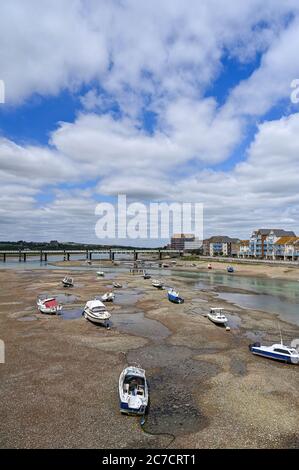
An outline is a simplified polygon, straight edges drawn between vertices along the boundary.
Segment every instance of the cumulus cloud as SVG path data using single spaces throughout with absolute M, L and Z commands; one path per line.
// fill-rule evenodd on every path
M 263 115 L 282 99 L 290 95 L 290 82 L 299 75 L 296 47 L 298 40 L 298 1 L 256 0 L 237 3 L 233 0 L 189 0 L 188 5 L 180 0 L 141 2 L 137 0 L 45 0 L 42 4 L 37 0 L 13 0 L 2 4 L 0 22 L 0 78 L 5 80 L 7 104 L 20 105 L 34 94 L 44 96 L 57 95 L 64 89 L 78 92 L 87 85 L 80 101 L 84 109 L 73 122 L 59 122 L 47 146 L 19 145 L 8 139 L 0 138 L 0 181 L 2 192 L 0 200 L 0 237 L 6 238 L 7 226 L 14 226 L 16 238 L 22 238 L 22 233 L 42 233 L 45 238 L 58 238 L 77 230 L 77 238 L 93 239 L 94 206 L 101 195 L 114 196 L 121 192 L 135 199 L 175 200 L 205 202 L 207 234 L 215 232 L 246 236 L 250 227 L 280 222 L 294 228 L 298 217 L 298 180 L 299 114 L 269 122 L 263 122 Z M 223 57 L 241 64 L 261 62 L 252 74 L 229 91 L 227 100 L 221 106 L 212 95 L 213 85 L 223 71 Z M 245 153 L 227 170 L 216 170 L 217 166 L 230 158 L 246 134 L 247 116 L 256 116 L 260 120 L 255 137 Z M 142 116 L 145 111 L 154 113 L 156 122 L 150 133 L 144 125 Z M 53 192 L 49 202 L 41 203 L 42 195 L 49 186 Z M 72 188 L 91 181 L 94 186 L 85 190 Z M 53 226 L 52 219 L 63 221 L 63 225 Z

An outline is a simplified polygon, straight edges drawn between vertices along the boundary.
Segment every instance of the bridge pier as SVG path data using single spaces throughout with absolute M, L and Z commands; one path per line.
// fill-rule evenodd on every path
M 19 251 L 19 262 L 21 262 L 22 258 L 21 251 Z
M 46 252 L 44 255 L 44 261 L 47 262 L 48 260 L 48 255 Z
M 70 253 L 67 253 L 67 261 L 70 261 Z
M 86 260 L 90 259 L 89 258 L 89 253 L 87 249 L 86 251 Z
M 23 256 L 23 261 L 26 262 L 27 258 L 27 256 L 25 252 Z
M 162 260 L 162 253 L 160 249 L 159 252 L 159 260 Z
M 114 261 L 115 253 L 111 250 L 110 249 L 109 256 L 110 261 Z
M 135 249 L 134 252 L 134 261 L 137 261 L 138 259 L 138 251 L 137 253 Z
M 92 252 L 89 252 L 89 259 L 91 262 L 92 258 Z

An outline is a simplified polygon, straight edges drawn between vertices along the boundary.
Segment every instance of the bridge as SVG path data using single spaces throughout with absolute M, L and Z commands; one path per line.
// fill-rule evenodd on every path
M 117 254 L 119 256 L 131 254 L 136 262 L 139 254 L 153 254 L 158 255 L 159 260 L 163 260 L 163 255 L 174 256 L 183 256 L 183 250 L 161 249 L 110 249 L 88 250 L 0 250 L 0 259 L 2 258 L 3 262 L 6 262 L 7 257 L 17 257 L 20 263 L 22 261 L 26 262 L 27 258 L 31 256 L 39 256 L 41 262 L 47 261 L 49 256 L 56 256 L 61 255 L 63 260 L 68 261 L 71 259 L 71 255 L 76 255 L 81 254 L 85 256 L 87 260 L 92 260 L 93 255 L 107 255 L 112 262 Z

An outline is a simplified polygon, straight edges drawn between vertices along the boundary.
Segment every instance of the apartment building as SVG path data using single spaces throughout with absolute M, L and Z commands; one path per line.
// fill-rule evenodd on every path
M 231 238 L 227 236 L 214 236 L 207 240 L 206 239 L 204 246 L 207 247 L 208 245 L 208 255 L 213 256 L 238 256 L 239 246 L 240 240 L 236 238 Z
M 274 248 L 275 243 L 282 237 L 296 237 L 295 233 L 292 231 L 286 231 L 282 229 L 258 229 L 253 232 L 249 241 L 249 251 L 248 256 L 256 258 L 270 258 L 270 259 L 275 257 Z

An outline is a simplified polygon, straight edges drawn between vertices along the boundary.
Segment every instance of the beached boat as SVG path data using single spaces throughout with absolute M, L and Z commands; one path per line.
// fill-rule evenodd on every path
M 101 298 L 102 301 L 105 302 L 113 302 L 115 297 L 115 294 L 112 292 L 106 292 Z
M 158 280 L 153 280 L 152 283 L 153 286 L 159 289 L 163 289 L 164 285 L 163 285 L 162 281 Z
M 208 264 L 208 269 L 211 270 L 212 269 L 212 265 L 210 264 Z
M 122 288 L 123 287 L 122 284 L 118 283 L 119 282 L 114 282 L 113 285 L 115 288 Z
M 56 314 L 60 312 L 62 308 L 62 304 L 61 306 L 54 297 L 49 298 L 41 299 L 39 298 L 37 301 L 37 306 L 40 312 L 46 314 Z
M 119 378 L 119 393 L 120 409 L 121 413 L 139 415 L 144 415 L 146 411 L 148 404 L 148 387 L 146 378 L 144 370 L 138 367 L 133 366 L 129 366 L 122 371 Z
M 169 264 L 167 263 L 163 263 L 162 266 L 164 268 L 169 268 Z
M 228 322 L 227 318 L 223 313 L 224 308 L 211 308 L 210 311 L 207 316 L 213 323 L 218 324 L 224 325 Z
M 104 277 L 105 273 L 102 271 L 97 271 L 97 276 Z
M 151 275 L 145 272 L 143 272 L 143 278 L 146 279 L 150 279 L 151 277 Z
M 234 273 L 234 268 L 232 266 L 228 266 L 227 268 L 227 272 L 230 273 Z
M 73 287 L 74 285 L 73 278 L 69 277 L 66 276 L 62 281 L 63 286 L 66 287 Z
M 280 361 L 293 364 L 299 364 L 299 352 L 294 348 L 286 346 L 281 342 L 280 344 L 274 344 L 269 346 L 262 345 L 258 342 L 249 345 L 249 349 L 253 354 Z
M 184 299 L 180 296 L 178 292 L 177 293 L 174 289 L 170 289 L 168 292 L 168 300 L 174 303 L 175 303 L 179 304 L 184 303 Z
M 85 319 L 97 324 L 101 324 L 107 326 L 111 315 L 106 309 L 105 305 L 99 300 L 93 300 L 87 302 L 84 308 L 84 312 L 83 312 Z

